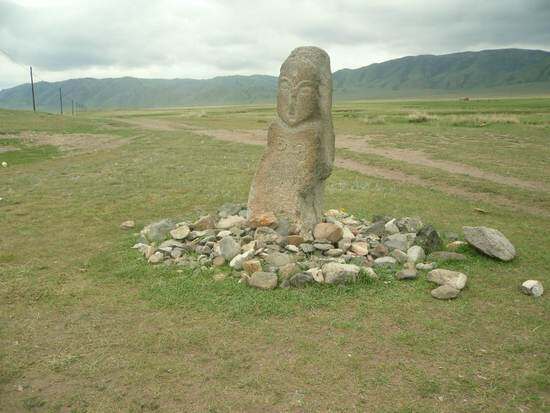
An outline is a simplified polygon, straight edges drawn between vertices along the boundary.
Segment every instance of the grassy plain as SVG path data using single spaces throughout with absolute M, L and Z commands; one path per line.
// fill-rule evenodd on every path
M 357 215 L 420 216 L 440 230 L 460 233 L 462 225 L 486 225 L 500 229 L 517 246 L 519 256 L 510 263 L 496 262 L 466 247 L 467 262 L 445 266 L 467 272 L 470 282 L 460 298 L 449 303 L 433 300 L 425 277 L 413 282 L 396 282 L 388 272 L 379 281 L 338 288 L 311 287 L 302 290 L 263 292 L 241 286 L 230 277 L 222 282 L 213 282 L 212 273 L 148 266 L 130 249 L 136 235 L 118 229 L 120 222 L 134 218 L 138 228 L 161 217 L 194 218 L 226 202 L 244 202 L 274 108 L 269 106 L 87 112 L 74 117 L 0 110 L 0 150 L 0 160 L 9 163 L 0 173 L 0 411 L 72 412 L 145 411 L 232 411 L 539 412 L 550 410 L 549 305 L 547 294 L 538 300 L 520 294 L 517 287 L 528 278 L 539 279 L 550 289 L 550 99 L 504 99 L 500 100 L 350 102 L 334 105 L 338 165 L 327 185 L 326 208 L 342 208 Z

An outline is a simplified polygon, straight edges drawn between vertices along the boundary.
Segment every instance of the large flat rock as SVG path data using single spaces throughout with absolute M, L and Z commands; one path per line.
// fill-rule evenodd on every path
M 516 256 L 516 252 L 515 248 L 509 240 L 499 231 L 495 229 L 482 226 L 474 227 L 464 226 L 463 229 L 466 241 L 471 245 L 486 255 L 505 261 L 510 261 Z

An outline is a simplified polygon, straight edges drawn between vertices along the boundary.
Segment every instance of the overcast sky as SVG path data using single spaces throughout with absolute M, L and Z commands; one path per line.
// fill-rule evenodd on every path
M 333 70 L 358 67 L 407 55 L 438 54 L 469 50 L 512 47 L 550 50 L 550 0 L 297 0 L 107 0 L 0 0 L 0 47 L 11 59 L 0 53 L 0 89 L 28 82 L 28 66 L 32 65 L 39 80 L 51 81 L 80 77 L 113 77 L 128 76 L 164 78 L 204 78 L 232 74 L 276 74 L 282 61 L 295 46 L 316 45 L 328 51 L 331 57 Z

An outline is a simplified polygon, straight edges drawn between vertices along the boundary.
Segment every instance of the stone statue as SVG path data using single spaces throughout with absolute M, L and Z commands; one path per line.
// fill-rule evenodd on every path
M 275 215 L 279 221 L 284 220 L 290 224 L 290 232 L 307 236 L 320 220 L 323 212 L 324 181 L 331 175 L 334 160 L 335 144 L 331 113 L 332 99 L 332 82 L 329 55 L 324 51 L 316 47 L 300 47 L 292 51 L 281 67 L 278 86 L 277 103 L 277 116 L 268 129 L 267 147 L 260 162 L 250 190 L 248 204 L 250 222 L 262 222 L 261 216 Z

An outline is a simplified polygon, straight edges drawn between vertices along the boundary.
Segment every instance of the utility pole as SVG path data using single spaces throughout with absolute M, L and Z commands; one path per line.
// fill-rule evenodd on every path
M 35 94 L 33 78 L 32 65 L 30 68 L 30 69 L 31 89 L 32 93 L 33 111 L 36 112 Z
M 60 106 L 60 114 L 63 115 L 63 108 L 62 91 L 60 87 L 59 90 Z
M 72 114 L 74 117 L 74 99 L 71 99 L 71 102 Z

